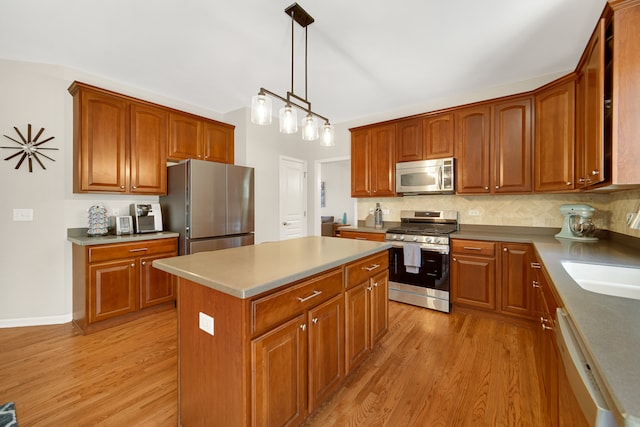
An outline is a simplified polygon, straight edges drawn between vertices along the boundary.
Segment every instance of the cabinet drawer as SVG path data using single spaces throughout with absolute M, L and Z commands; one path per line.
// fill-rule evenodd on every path
M 481 241 L 465 240 L 453 239 L 451 243 L 451 252 L 457 254 L 483 255 L 484 256 L 495 256 L 495 250 L 496 244 L 495 242 Z
M 343 282 L 343 273 L 342 268 L 337 268 L 307 281 L 251 302 L 252 326 L 252 335 L 258 335 L 276 326 L 286 320 L 325 301 L 342 292 Z
M 367 232 L 360 232 L 348 230 L 341 230 L 340 235 L 343 238 L 347 238 L 361 240 L 365 240 L 385 242 L 385 233 Z
M 382 253 L 360 260 L 348 265 L 345 270 L 346 278 L 346 287 L 349 288 L 368 280 L 369 277 L 382 271 L 388 269 L 389 258 L 388 251 L 381 252 Z
M 137 242 L 102 245 L 92 246 L 88 247 L 88 262 L 91 263 L 140 256 L 144 256 L 165 253 L 175 253 L 177 250 L 177 238 L 167 238 L 169 239 L 148 240 Z

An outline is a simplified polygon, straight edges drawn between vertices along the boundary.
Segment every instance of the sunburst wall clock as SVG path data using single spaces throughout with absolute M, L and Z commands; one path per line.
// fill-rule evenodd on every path
M 58 148 L 42 147 L 42 145 L 54 139 L 54 137 L 52 136 L 40 141 L 39 140 L 46 128 L 41 128 L 32 139 L 32 125 L 28 123 L 26 138 L 15 125 L 14 128 L 20 140 L 5 135 L 3 136 L 19 145 L 17 146 L 2 146 L 1 149 L 18 150 L 17 152 L 5 158 L 6 161 L 19 157 L 15 169 L 19 169 L 26 158 L 28 162 L 29 173 L 33 173 L 33 158 L 40 165 L 43 170 L 46 169 L 40 157 L 46 158 L 51 161 L 55 161 L 55 160 L 41 151 L 46 150 L 58 150 Z

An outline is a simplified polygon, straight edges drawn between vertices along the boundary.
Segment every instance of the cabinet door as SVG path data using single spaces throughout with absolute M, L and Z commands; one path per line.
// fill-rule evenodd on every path
M 452 302 L 477 307 L 493 310 L 496 308 L 495 297 L 495 282 L 496 278 L 495 269 L 495 258 L 466 256 L 454 254 L 452 259 L 451 268 L 451 294 Z
M 462 194 L 490 193 L 490 181 L 489 177 L 490 171 L 490 146 L 491 130 L 490 126 L 491 110 L 490 106 L 478 106 L 459 110 L 455 114 L 455 121 L 456 125 L 455 136 L 458 165 L 456 169 L 456 192 Z
M 425 159 L 445 158 L 454 156 L 454 148 L 455 144 L 454 137 L 454 117 L 453 113 L 447 113 L 432 116 L 423 120 L 423 140 L 424 146 L 423 150 Z
M 252 341 L 251 346 L 253 371 L 252 372 L 253 396 L 252 403 L 252 426 L 273 426 L 298 425 L 305 417 L 307 413 L 307 364 L 307 344 L 306 319 L 303 314 L 297 317 Z
M 308 355 L 309 377 L 309 412 L 313 411 L 321 402 L 332 394 L 340 384 L 344 377 L 344 298 L 341 294 L 309 311 L 308 315 L 309 335 L 309 350 Z
M 577 168 L 577 174 L 578 182 L 584 186 L 594 185 L 605 180 L 604 161 L 604 66 L 605 20 L 601 19 L 591 39 L 586 51 L 585 62 L 579 73 L 578 82 L 578 109 L 579 119 L 578 138 L 579 154 Z
M 402 120 L 397 123 L 396 149 L 397 153 L 397 162 L 402 162 L 422 160 L 423 158 L 423 119 L 412 119 L 410 120 Z
M 203 122 L 203 140 L 202 149 L 204 160 L 230 164 L 234 163 L 234 128 L 231 126 L 208 122 Z
M 73 116 L 79 117 L 80 122 L 75 124 L 76 128 L 74 132 L 80 138 L 74 145 L 74 156 L 76 171 L 74 181 L 74 192 L 104 191 L 111 192 L 128 192 L 127 173 L 127 102 L 117 97 L 80 88 L 80 98 Z
M 372 147 L 371 164 L 371 180 L 372 196 L 376 197 L 389 196 L 395 196 L 395 141 L 396 125 L 386 125 L 377 127 L 371 128 L 371 143 Z
M 202 159 L 202 122 L 196 118 L 186 115 L 175 113 L 170 113 L 169 120 L 169 140 L 167 156 L 172 159 Z
M 371 134 L 368 128 L 352 132 L 351 139 L 351 193 L 352 197 L 367 197 L 371 195 Z
M 385 271 L 371 278 L 370 292 L 371 318 L 371 346 L 372 348 L 387 331 L 388 323 L 388 270 Z
M 89 305 L 88 322 L 92 323 L 137 311 L 138 268 L 135 258 L 111 262 L 89 264 L 89 293 L 88 297 Z
M 574 164 L 575 130 L 575 81 L 571 80 L 545 89 L 535 95 L 535 134 L 534 157 L 534 192 L 548 192 L 572 190 L 574 186 L 574 180 L 575 168 Z
M 176 300 L 176 289 L 175 276 L 160 270 L 152 267 L 152 260 L 159 259 L 178 255 L 176 253 L 150 257 L 144 257 L 140 258 L 140 308 L 142 309 L 151 306 Z
M 130 121 L 130 192 L 138 194 L 166 194 L 166 167 L 168 131 L 168 119 L 169 115 L 165 110 L 135 103 L 131 104 Z
M 499 193 L 531 192 L 532 188 L 532 153 L 531 100 L 530 97 L 498 103 L 493 106 L 493 134 L 492 145 L 493 155 L 492 192 Z
M 532 251 L 531 246 L 527 244 L 509 243 L 503 243 L 501 253 L 501 308 L 502 312 L 512 314 L 528 317 L 532 315 L 533 306 L 532 299 L 532 292 L 530 268 L 530 263 Z
M 346 363 L 345 370 L 347 375 L 365 360 L 371 348 L 370 301 L 369 281 L 368 280 L 345 292 L 345 339 Z

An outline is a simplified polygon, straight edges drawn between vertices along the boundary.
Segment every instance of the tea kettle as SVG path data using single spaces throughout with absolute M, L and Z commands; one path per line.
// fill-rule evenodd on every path
M 585 241 L 595 241 L 599 240 L 594 235 L 597 230 L 592 220 L 595 210 L 592 206 L 584 204 L 568 204 L 560 206 L 560 214 L 564 216 L 563 225 L 561 231 L 554 237 Z

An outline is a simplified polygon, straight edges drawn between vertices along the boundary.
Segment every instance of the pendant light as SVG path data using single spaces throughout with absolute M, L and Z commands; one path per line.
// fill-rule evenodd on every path
M 335 146 L 335 137 L 333 127 L 327 118 L 312 111 L 310 102 L 307 98 L 307 28 L 314 20 L 298 3 L 294 3 L 285 9 L 285 13 L 291 17 L 291 90 L 287 92 L 285 96 L 281 96 L 261 87 L 258 94 L 252 97 L 251 106 L 251 122 L 260 125 L 271 125 L 272 105 L 269 95 L 286 103 L 279 111 L 279 128 L 281 133 L 289 134 L 296 133 L 298 129 L 296 108 L 307 113 L 301 123 L 302 133 L 302 139 L 306 141 L 313 141 L 319 139 L 320 135 L 318 124 L 318 118 L 324 120 L 321 143 L 324 146 Z M 305 29 L 305 97 L 294 94 L 294 23 L 298 24 Z

